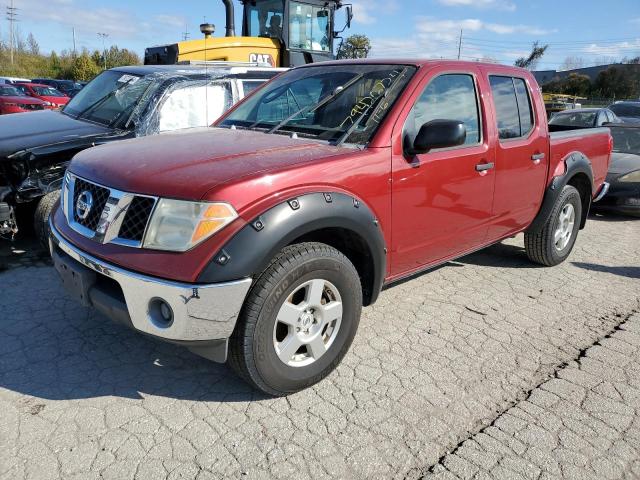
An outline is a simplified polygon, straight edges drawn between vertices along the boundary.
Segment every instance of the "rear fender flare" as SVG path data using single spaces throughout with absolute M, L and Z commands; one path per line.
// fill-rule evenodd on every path
M 355 234 L 365 242 L 372 265 L 373 279 L 362 279 L 372 285 L 368 303 L 374 303 L 382 287 L 386 270 L 386 247 L 381 227 L 373 211 L 363 201 L 343 193 L 329 192 L 307 194 L 290 199 L 271 208 L 252 220 L 229 240 L 214 256 L 198 277 L 198 283 L 217 283 L 249 277 L 254 277 L 265 269 L 278 252 L 301 237 L 328 229 L 343 229 Z
M 532 232 L 539 232 L 544 226 L 557 199 L 565 186 L 578 174 L 583 174 L 587 176 L 589 180 L 591 191 L 588 199 L 583 199 L 583 204 L 590 208 L 593 192 L 593 172 L 591 162 L 583 153 L 575 151 L 569 154 L 564 158 L 565 172 L 561 175 L 555 176 L 546 190 L 540 210 L 527 231 Z M 580 229 L 584 228 L 589 208 L 586 208 L 582 213 Z

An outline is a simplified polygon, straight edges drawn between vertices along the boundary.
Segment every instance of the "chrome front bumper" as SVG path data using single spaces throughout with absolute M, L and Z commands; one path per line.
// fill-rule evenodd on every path
M 81 251 L 63 238 L 51 223 L 50 247 L 55 266 L 61 275 L 67 289 L 86 305 L 97 307 L 95 298 L 123 298 L 132 327 L 138 331 L 178 343 L 199 342 L 228 338 L 233 331 L 239 313 L 252 282 L 249 278 L 227 283 L 200 285 L 173 282 L 143 275 L 116 267 Z M 155 306 L 159 300 L 167 303 L 171 308 L 173 314 L 171 322 L 166 322 Z M 100 310 L 115 318 L 117 309 L 105 307 Z M 107 284 L 107 293 L 96 291 Z M 100 281 L 99 275 L 114 281 Z M 116 287 L 113 282 L 121 288 L 122 296 Z
M 606 182 L 604 182 L 595 198 L 594 198 L 592 202 L 595 203 L 599 202 L 608 192 L 610 188 L 610 184 Z

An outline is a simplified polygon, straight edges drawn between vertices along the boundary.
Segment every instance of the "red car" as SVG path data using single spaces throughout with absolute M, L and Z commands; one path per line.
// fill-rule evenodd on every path
M 607 192 L 606 176 L 613 144 L 608 128 L 555 132 L 548 126 L 543 98 L 532 74 L 525 69 L 475 62 L 378 60 L 327 62 L 296 68 L 275 78 L 217 121 L 214 128 L 128 140 L 85 150 L 72 159 L 63 183 L 61 204 L 51 221 L 52 256 L 66 288 L 83 303 L 143 333 L 187 347 L 208 359 L 228 362 L 250 384 L 271 395 L 285 395 L 317 383 L 340 363 L 356 334 L 362 308 L 375 302 L 382 288 L 522 232 L 526 253 L 532 262 L 553 267 L 568 258 L 592 204 Z
M 33 83 L 16 83 L 15 86 L 28 96 L 39 99 L 47 103 L 50 109 L 58 109 L 63 107 L 70 101 L 69 97 L 56 89 L 48 85 Z
M 50 107 L 45 101 L 28 96 L 15 86 L 6 84 L 0 84 L 0 115 L 4 114 L 21 113 L 39 110 L 43 110 Z

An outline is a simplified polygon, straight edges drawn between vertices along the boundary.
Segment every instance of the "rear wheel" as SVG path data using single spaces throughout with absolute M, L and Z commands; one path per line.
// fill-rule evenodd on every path
M 34 217 L 34 228 L 38 239 L 42 248 L 49 250 L 49 233 L 50 235 L 49 219 L 54 206 L 60 197 L 60 191 L 53 191 L 41 198 L 36 209 Z
M 563 262 L 570 254 L 576 241 L 582 216 L 582 204 L 579 192 L 575 187 L 568 185 L 563 188 L 542 229 L 536 232 L 525 232 L 525 246 L 528 257 L 534 262 L 547 266 L 554 266 Z
M 248 296 L 231 339 L 229 363 L 240 376 L 255 387 L 271 395 L 286 395 L 306 388 L 320 381 L 338 366 L 350 346 L 357 330 L 362 306 L 362 292 L 358 274 L 351 262 L 336 249 L 320 243 L 305 243 L 286 247 L 256 280 Z

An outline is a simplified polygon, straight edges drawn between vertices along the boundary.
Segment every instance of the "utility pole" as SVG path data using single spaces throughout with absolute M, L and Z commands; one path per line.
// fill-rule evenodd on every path
M 462 38 L 462 34 L 463 32 L 461 28 L 459 39 L 458 48 L 458 55 L 457 57 L 459 61 L 461 56 Z
M 11 0 L 10 4 L 6 8 L 6 17 L 10 24 L 10 33 L 9 31 L 10 39 L 10 61 L 13 66 L 14 62 L 14 51 L 16 46 L 15 35 L 15 24 L 18 20 L 17 21 L 18 12 L 17 14 L 18 8 L 14 6 L 14 0 Z
M 100 31 L 97 35 L 102 38 L 103 50 L 104 66 L 104 70 L 108 69 L 107 68 L 107 62 L 106 49 L 105 40 L 110 36 L 106 33 L 101 33 Z
M 75 27 L 72 28 L 73 38 L 73 55 L 74 59 L 77 55 L 76 44 L 76 34 Z

